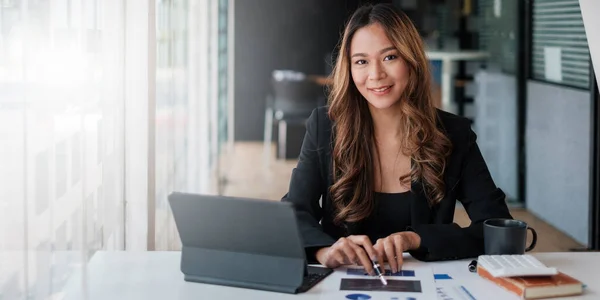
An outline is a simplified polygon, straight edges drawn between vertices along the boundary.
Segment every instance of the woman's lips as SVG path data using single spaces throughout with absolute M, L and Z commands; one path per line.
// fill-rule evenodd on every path
M 390 92 L 391 88 L 394 85 L 388 85 L 390 86 L 385 86 L 374 88 L 367 89 L 376 95 L 384 95 Z

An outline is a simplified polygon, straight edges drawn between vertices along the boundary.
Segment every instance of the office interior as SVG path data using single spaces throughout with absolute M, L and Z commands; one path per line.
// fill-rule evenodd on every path
M 589 20 L 595 13 L 582 11 L 579 0 L 528 0 L 524 1 L 464 0 L 323 1 L 319 0 L 160 0 L 138 1 L 106 0 L 0 0 L 0 299 L 42 299 L 58 297 L 73 271 L 84 267 L 97 251 L 180 251 L 181 244 L 166 197 L 174 191 L 279 200 L 286 192 L 304 134 L 304 122 L 313 108 L 326 104 L 329 73 L 343 25 L 355 8 L 366 3 L 391 2 L 410 16 L 426 43 L 434 84 L 432 89 L 438 108 L 469 118 L 486 162 L 497 185 L 503 189 L 514 217 L 528 222 L 540 234 L 536 251 L 600 251 L 600 134 L 597 80 L 600 48 L 591 49 Z M 279 103 L 289 82 L 302 87 L 294 92 L 309 96 L 312 102 Z M 459 204 L 455 221 L 464 227 L 469 224 L 468 217 Z M 587 5 L 600 13 L 600 4 L 594 2 Z

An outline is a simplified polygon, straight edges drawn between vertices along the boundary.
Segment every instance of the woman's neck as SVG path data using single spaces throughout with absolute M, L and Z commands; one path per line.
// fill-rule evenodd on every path
M 403 134 L 402 129 L 402 114 L 399 106 L 397 105 L 384 109 L 379 109 L 369 106 L 370 112 L 372 117 L 374 129 L 374 135 L 377 141 L 381 141 L 400 140 Z

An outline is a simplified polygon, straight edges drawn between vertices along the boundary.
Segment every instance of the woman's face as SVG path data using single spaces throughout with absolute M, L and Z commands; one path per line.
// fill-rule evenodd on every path
M 393 106 L 401 100 L 400 98 L 408 82 L 409 74 L 407 66 L 405 62 L 399 55 L 398 51 L 389 40 L 382 26 L 378 23 L 374 23 L 356 31 L 350 43 L 350 56 L 351 72 L 352 78 L 358 90 L 368 102 L 372 108 L 385 109 Z

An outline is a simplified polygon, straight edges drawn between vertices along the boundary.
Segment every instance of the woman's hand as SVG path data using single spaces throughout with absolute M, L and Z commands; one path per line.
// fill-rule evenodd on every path
M 393 273 L 398 272 L 403 263 L 403 251 L 418 249 L 421 241 L 420 236 L 414 232 L 399 232 L 388 236 L 387 238 L 378 239 L 374 247 L 381 260 L 386 259 L 390 266 Z
M 360 236 L 354 236 L 342 237 L 334 244 L 332 246 L 319 249 L 316 253 L 316 259 L 323 265 L 329 268 L 336 268 L 342 265 L 353 264 L 362 265 L 365 269 L 365 271 L 371 275 L 375 275 L 372 264 L 371 258 L 375 258 L 377 254 L 370 240 L 367 236 L 362 235 Z

